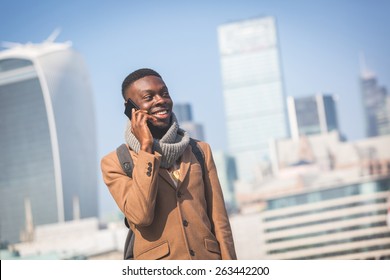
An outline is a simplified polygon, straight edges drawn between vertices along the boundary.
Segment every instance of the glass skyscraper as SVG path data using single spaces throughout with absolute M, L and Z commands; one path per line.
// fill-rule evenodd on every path
M 191 105 L 188 103 L 184 103 L 180 104 L 174 104 L 174 112 L 178 120 L 179 124 L 183 122 L 193 122 L 192 113 Z
M 20 237 L 26 228 L 26 219 L 36 225 L 61 222 L 77 217 L 84 218 L 98 216 L 97 193 L 97 151 L 95 131 L 95 120 L 92 93 L 86 68 L 80 55 L 71 48 L 69 43 L 64 44 L 48 42 L 40 44 L 21 45 L 0 52 L 0 207 L 0 241 L 12 243 L 20 241 Z M 73 213 L 73 202 L 76 197 L 80 204 L 80 213 Z M 27 209 L 25 201 L 29 201 Z
M 319 94 L 298 98 L 288 97 L 288 106 L 291 134 L 294 139 L 298 139 L 302 135 L 309 135 L 329 132 L 334 130 L 338 130 L 338 122 L 335 99 L 332 95 L 319 93 Z
M 203 125 L 201 124 L 196 123 L 193 119 L 192 114 L 192 109 L 190 104 L 188 103 L 175 103 L 174 106 L 173 110 L 181 128 L 188 132 L 190 137 L 191 137 L 197 140 L 201 140 L 204 141 L 205 139 L 204 131 L 203 129 Z
M 261 161 L 268 160 L 268 148 L 270 139 L 287 137 L 289 133 L 286 105 L 277 34 L 276 23 L 274 17 L 262 17 L 224 24 L 219 26 L 218 30 L 222 77 L 228 140 L 230 153 L 235 157 L 236 161 L 239 180 L 250 181 L 255 177 L 254 172 Z
M 387 107 L 387 100 L 389 96 L 386 88 L 379 86 L 377 80 L 376 75 L 367 69 L 364 61 L 364 57 L 361 57 L 361 68 L 360 83 L 362 98 L 364 114 L 365 124 L 365 133 L 367 137 L 372 137 L 385 134 L 388 134 L 389 120 L 383 121 L 383 115 L 389 114 Z
M 226 208 L 229 214 L 237 211 L 237 205 L 235 197 L 234 183 L 237 178 L 235 161 L 233 157 L 230 156 L 224 152 L 220 151 L 214 151 L 213 156 L 218 173 L 218 177 L 221 185 L 224 197 Z

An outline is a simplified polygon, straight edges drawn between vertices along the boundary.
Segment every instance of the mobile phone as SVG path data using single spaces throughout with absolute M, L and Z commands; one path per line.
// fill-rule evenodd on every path
M 132 115 L 132 109 L 134 108 L 135 110 L 139 110 L 140 108 L 129 98 L 127 101 L 124 113 L 125 113 L 125 114 L 131 121 Z

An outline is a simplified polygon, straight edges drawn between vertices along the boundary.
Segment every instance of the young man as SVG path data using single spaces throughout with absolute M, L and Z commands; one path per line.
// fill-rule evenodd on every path
M 189 134 L 181 129 L 172 110 L 173 104 L 167 87 L 159 74 L 152 69 L 139 69 L 128 75 L 122 85 L 122 94 L 126 102 L 130 99 L 138 106 L 139 110 L 132 109 L 132 116 L 126 130 L 125 137 L 134 165 L 131 178 L 123 171 L 115 151 L 104 157 L 101 162 L 103 178 L 111 194 L 128 221 L 135 235 L 134 248 L 134 259 L 232 259 L 236 259 L 232 234 L 215 165 L 209 145 L 204 142 L 196 142 L 204 154 L 205 175 L 191 148 Z

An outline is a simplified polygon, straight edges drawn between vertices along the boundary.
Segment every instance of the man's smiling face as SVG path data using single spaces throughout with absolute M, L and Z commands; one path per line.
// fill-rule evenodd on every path
M 146 76 L 142 78 L 137 80 L 130 85 L 125 92 L 125 96 L 126 100 L 130 98 L 139 106 L 141 110 L 147 111 L 150 115 L 154 116 L 157 120 L 152 122 L 151 124 L 156 127 L 162 129 L 169 127 L 171 123 L 171 119 L 173 103 L 170 97 L 169 92 L 167 87 L 162 79 L 156 76 Z

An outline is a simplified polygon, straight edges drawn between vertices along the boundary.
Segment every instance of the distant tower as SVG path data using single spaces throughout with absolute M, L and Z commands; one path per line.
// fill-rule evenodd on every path
M 390 126 L 390 121 L 387 117 L 389 114 L 387 107 L 388 107 L 388 102 L 389 96 L 386 87 L 380 87 L 377 82 L 376 75 L 367 68 L 363 54 L 360 54 L 360 61 L 361 67 L 360 82 L 363 104 L 365 123 L 365 133 L 367 137 L 372 137 L 388 133 Z
M 25 228 L 25 197 L 29 198 L 27 205 L 32 216 L 27 218 L 33 220 L 35 225 L 55 223 L 73 219 L 73 196 L 80 198 L 80 214 L 81 218 L 98 216 L 97 179 L 97 150 L 95 128 L 95 118 L 92 93 L 86 67 L 81 56 L 71 48 L 70 43 L 53 43 L 52 38 L 41 44 L 13 44 L 12 48 L 0 52 L 0 195 L 0 241 L 19 242 L 19 233 Z
M 234 158 L 230 156 L 224 152 L 220 151 L 213 152 L 213 156 L 217 170 L 219 179 L 222 189 L 227 210 L 230 214 L 237 210 L 237 205 L 235 197 L 235 189 L 234 184 L 237 179 L 237 175 L 235 162 Z
M 280 58 L 276 22 L 273 17 L 262 17 L 223 24 L 218 28 L 223 90 L 229 149 L 231 155 L 235 157 L 237 166 L 239 180 L 252 181 L 255 177 L 255 171 L 260 163 L 269 160 L 268 148 L 270 140 L 287 137 L 289 133 L 286 104 Z
M 300 136 L 305 135 L 319 134 L 328 132 L 339 129 L 338 122 L 335 98 L 332 95 L 319 93 L 318 94 L 305 97 L 293 98 L 292 96 L 288 97 L 288 107 L 291 135 L 294 139 L 299 139 Z
M 25 228 L 21 230 L 20 236 L 20 240 L 23 242 L 29 242 L 33 241 L 34 237 L 34 228 L 32 212 L 30 200 L 27 198 L 24 199 L 25 217 Z
M 174 111 L 179 123 L 185 122 L 189 122 L 193 121 L 192 115 L 192 111 L 191 106 L 189 103 L 181 103 L 179 104 L 174 104 Z
M 80 202 L 78 196 L 74 196 L 73 199 L 73 220 L 80 220 Z
M 203 127 L 202 125 L 194 122 L 192 118 L 192 112 L 191 105 L 187 103 L 181 103 L 183 104 L 177 103 L 179 104 L 174 104 L 174 108 L 173 109 L 178 120 L 180 127 L 189 133 L 190 137 L 191 137 L 198 140 L 205 140 L 204 134 Z
M 376 115 L 377 124 L 378 128 L 378 134 L 381 135 L 385 135 L 390 134 L 390 96 L 387 96 L 383 105 L 381 109 L 379 109 Z

